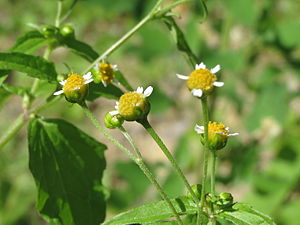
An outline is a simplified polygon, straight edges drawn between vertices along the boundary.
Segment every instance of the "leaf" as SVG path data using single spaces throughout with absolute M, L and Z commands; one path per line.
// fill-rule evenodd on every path
M 240 203 L 238 203 L 233 206 L 233 209 L 229 211 L 225 211 L 215 216 L 218 218 L 224 219 L 238 225 L 252 225 L 256 224 L 263 225 L 275 225 L 275 224 L 271 218 L 267 216 L 262 213 L 255 210 L 251 207 L 246 204 Z
M 79 41 L 74 38 L 69 38 L 62 40 L 65 46 L 70 49 L 76 54 L 90 62 L 92 62 L 98 58 L 99 56 L 99 54 L 89 45 L 83 42 Z
M 28 87 L 24 87 L 20 86 L 10 85 L 5 83 L 0 85 L 4 90 L 12 94 L 16 94 L 20 96 L 24 96 L 24 94 L 29 94 L 29 90 L 30 91 Z
M 106 204 L 101 181 L 106 164 L 104 156 L 104 152 L 106 146 L 98 142 L 71 124 L 61 119 L 31 119 L 29 126 L 28 134 L 29 152 L 29 166 L 35 180 L 38 192 L 37 203 L 37 209 L 49 223 L 53 224 L 68 225 L 97 225 L 104 220 Z
M 33 77 L 50 81 L 52 81 L 56 80 L 57 73 L 56 73 L 55 69 L 54 64 L 50 62 L 39 56 L 34 56 L 21 53 L 0 53 L 0 70 L 15 70 L 21 72 L 27 73 L 27 75 Z
M 48 43 L 48 41 L 39 31 L 35 30 L 26 33 L 22 36 L 18 38 L 15 44 L 10 50 L 11 52 L 15 52 L 26 53 L 28 54 L 33 52 L 38 49 L 44 46 Z
M 195 54 L 193 53 L 185 39 L 184 34 L 179 27 L 175 21 L 173 17 L 169 16 L 166 16 L 162 17 L 162 19 L 165 23 L 170 31 L 170 32 L 174 38 L 175 41 L 177 46 L 178 50 L 184 52 L 188 57 L 190 61 L 193 66 L 198 63 L 198 60 Z
M 123 94 L 122 90 L 115 86 L 111 84 L 110 84 L 106 87 L 104 87 L 102 83 L 99 83 L 97 84 L 93 82 L 89 84 L 89 93 L 86 99 L 89 101 L 92 101 L 99 97 L 103 97 L 111 99 L 119 99 L 119 97 Z
M 122 72 L 118 70 L 118 71 L 115 72 L 116 79 L 129 91 L 133 91 L 133 89 L 131 85 L 130 85 L 125 77 Z
M 165 201 L 155 202 L 146 204 L 141 206 L 122 213 L 112 218 L 102 225 L 121 225 L 135 223 L 148 223 L 170 218 L 174 216 L 172 212 Z M 195 214 L 197 211 L 197 207 L 195 203 L 190 199 L 184 196 L 180 197 L 171 200 L 177 212 L 181 215 Z

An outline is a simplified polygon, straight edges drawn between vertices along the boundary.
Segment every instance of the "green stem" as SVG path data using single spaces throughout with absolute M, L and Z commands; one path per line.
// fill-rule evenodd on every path
M 1 135 L 0 142 L 0 150 L 3 149 L 3 148 L 8 141 L 15 136 L 18 131 L 25 125 L 26 121 L 25 117 L 24 119 L 24 114 L 22 114 L 18 116 L 18 117 L 13 123 L 7 130 L 7 131 L 2 137 Z
M 163 0 L 159 0 L 155 5 L 151 11 L 135 26 L 123 36 L 115 43 L 101 55 L 91 64 L 86 69 L 83 73 L 84 74 L 86 73 L 93 68 L 96 63 L 104 59 L 111 54 L 117 49 L 134 34 L 144 25 L 154 17 L 156 11 Z
M 158 135 L 155 131 L 150 124 L 146 118 L 145 120 L 141 121 L 139 121 L 141 124 L 146 130 L 158 145 L 165 155 L 170 162 L 173 167 L 180 178 L 181 178 L 192 197 L 196 204 L 197 203 L 199 202 L 199 200 L 193 191 L 190 185 L 182 171 L 174 158 L 166 146 Z
M 205 189 L 207 176 L 208 166 L 208 155 L 209 151 L 208 144 L 208 129 L 209 115 L 208 108 L 207 97 L 205 96 L 201 99 L 202 101 L 203 120 L 204 126 L 204 142 L 205 140 L 203 155 L 203 168 L 202 183 L 201 198 L 201 202 L 200 204 L 202 208 L 204 207 L 205 199 Z
M 134 162 L 136 159 L 136 157 L 125 147 L 118 141 L 109 134 L 106 131 L 100 124 L 88 108 L 85 102 L 80 105 L 82 108 L 82 109 L 86 115 L 91 121 L 96 128 L 108 139 L 115 145 L 127 154 L 131 160 L 132 159 Z
M 216 167 L 216 163 L 217 155 L 215 151 L 212 151 L 212 157 L 211 172 L 211 193 L 214 197 L 215 193 L 215 179 Z
M 60 20 L 60 23 L 64 22 L 70 15 L 72 13 L 73 9 L 78 1 L 79 0 L 73 0 L 73 1 L 68 10 L 65 14 Z
M 58 27 L 60 26 L 60 20 L 62 9 L 62 0 L 58 0 L 57 11 L 55 22 L 55 26 Z
M 126 131 L 124 127 L 119 127 L 120 130 L 124 136 L 128 141 L 130 143 L 136 154 L 137 158 L 135 161 L 137 164 L 147 177 L 154 186 L 162 198 L 166 202 L 176 218 L 179 224 L 183 225 L 183 223 L 180 217 L 171 201 L 158 182 L 154 176 L 145 164 L 142 157 L 141 153 L 139 149 L 134 141 L 127 131 Z

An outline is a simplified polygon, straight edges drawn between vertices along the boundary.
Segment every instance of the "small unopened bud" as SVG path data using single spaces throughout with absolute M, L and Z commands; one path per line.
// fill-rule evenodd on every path
M 225 207 L 231 206 L 233 203 L 233 195 L 232 197 L 231 193 L 223 192 L 219 194 L 219 199 L 216 203 L 217 205 Z
M 60 33 L 62 37 L 67 38 L 74 38 L 75 36 L 75 32 L 73 27 L 69 25 L 65 25 L 61 27 L 60 28 Z
M 111 112 L 106 113 L 105 117 L 104 118 L 104 123 L 107 128 L 112 129 L 113 129 L 121 127 L 124 122 L 124 118 L 123 118 L 119 114 L 113 113 L 117 111 L 113 111 Z

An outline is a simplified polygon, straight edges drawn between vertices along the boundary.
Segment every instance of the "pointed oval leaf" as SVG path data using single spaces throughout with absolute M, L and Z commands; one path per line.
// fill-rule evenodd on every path
M 10 50 L 12 52 L 31 53 L 46 45 L 48 42 L 48 41 L 39 31 L 35 30 L 34 31 L 30 31 L 26 33 L 22 36 L 18 38 L 15 44 Z
M 61 119 L 31 119 L 29 126 L 28 134 L 29 152 L 29 166 L 35 180 L 38 192 L 37 205 L 38 210 L 48 222 L 52 224 L 71 225 L 97 225 L 104 220 L 106 207 L 104 193 L 101 181 L 106 164 L 104 157 L 104 151 L 106 147 L 71 124 Z
M 54 64 L 50 62 L 39 56 L 34 56 L 21 53 L 0 53 L 0 70 L 13 70 L 21 72 L 27 73 L 27 75 L 33 77 L 50 81 L 52 81 L 56 80 L 57 73 L 56 73 L 55 69 Z
M 238 225 L 251 225 L 255 224 L 264 225 L 275 225 L 274 221 L 269 217 L 260 212 L 259 212 L 248 205 L 246 204 L 238 203 L 233 206 L 231 210 L 225 211 L 215 216 L 218 218 L 224 219 Z
M 120 225 L 138 223 L 151 223 L 170 218 L 174 217 L 173 213 L 170 209 L 165 201 L 155 202 L 146 204 L 141 206 L 122 213 L 114 217 L 103 224 L 104 225 Z M 180 197 L 171 200 L 176 210 L 180 215 L 184 215 L 195 214 L 197 211 L 197 207 L 195 203 L 190 199 L 184 196 Z
M 111 99 L 115 99 L 118 100 L 119 98 L 123 93 L 123 91 L 117 87 L 111 84 L 110 84 L 106 87 L 101 83 L 95 84 L 97 83 L 92 82 L 89 86 L 89 93 L 86 99 L 89 101 L 92 101 L 98 98 L 99 97 L 103 97 Z

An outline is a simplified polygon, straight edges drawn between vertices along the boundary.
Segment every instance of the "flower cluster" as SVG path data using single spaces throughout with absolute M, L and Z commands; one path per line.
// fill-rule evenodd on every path
M 113 83 L 117 83 L 117 81 L 115 78 L 115 72 L 118 71 L 118 67 L 115 63 L 114 65 L 107 62 L 100 62 L 95 65 L 93 72 L 94 78 L 94 82 L 97 83 L 102 82 L 102 83 L 105 87 L 110 84 Z

